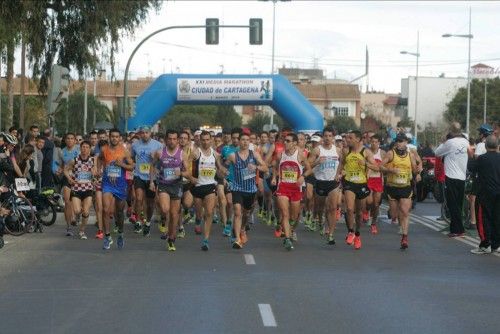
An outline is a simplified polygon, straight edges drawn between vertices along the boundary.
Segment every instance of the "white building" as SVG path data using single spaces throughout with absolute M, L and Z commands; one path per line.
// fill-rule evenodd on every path
M 425 128 L 426 124 L 431 123 L 436 126 L 444 121 L 443 117 L 446 110 L 446 104 L 451 101 L 459 89 L 467 86 L 467 78 L 426 77 L 418 76 L 418 83 L 417 112 L 417 123 L 421 129 Z M 401 80 L 401 97 L 408 100 L 408 117 L 415 120 L 415 77 L 411 76 Z

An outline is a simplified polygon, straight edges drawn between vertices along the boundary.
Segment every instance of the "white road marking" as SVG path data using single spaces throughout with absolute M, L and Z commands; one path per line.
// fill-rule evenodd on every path
M 270 304 L 258 304 L 259 309 L 263 323 L 264 327 L 277 327 L 276 321 L 271 308 Z
M 248 265 L 255 265 L 256 263 L 253 255 L 251 254 L 244 254 L 245 263 Z

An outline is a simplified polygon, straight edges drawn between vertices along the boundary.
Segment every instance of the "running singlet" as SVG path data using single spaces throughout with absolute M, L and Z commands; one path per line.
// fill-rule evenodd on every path
M 134 176 L 146 181 L 149 180 L 149 176 L 152 160 L 152 153 L 161 149 L 162 145 L 158 140 L 151 139 L 146 143 L 141 140 L 135 142 L 132 146 L 132 157 L 135 158 L 135 162 L 136 162 L 133 174 Z
M 73 170 L 72 170 L 74 178 L 76 182 L 71 186 L 71 190 L 76 192 L 89 191 L 93 190 L 92 178 L 93 180 L 92 169 L 94 164 L 94 160 L 91 156 L 86 160 L 84 160 L 79 156 L 75 158 Z
M 80 147 L 75 145 L 72 150 L 68 150 L 68 148 L 66 147 L 62 149 L 62 158 L 61 156 L 64 165 L 66 165 L 71 161 L 75 159 L 80 153 Z
M 211 147 L 209 156 L 206 156 L 203 153 L 200 148 L 200 156 L 194 161 L 193 168 L 193 176 L 199 180 L 196 186 L 208 185 L 218 183 L 215 179 L 216 173 L 216 165 L 215 152 Z
M 320 153 L 318 159 L 324 159 L 324 161 L 314 167 L 314 175 L 317 180 L 328 181 L 334 181 L 337 171 L 339 163 L 339 156 L 336 148 L 333 144 L 330 149 L 326 149 L 320 144 L 319 149 Z
M 221 156 L 225 162 L 231 154 L 239 151 L 239 147 L 236 147 L 232 145 L 227 145 L 225 146 L 224 146 L 221 152 Z M 234 179 L 234 166 L 230 163 L 228 170 L 228 175 L 226 176 L 226 180 L 231 183 Z
M 393 152 L 394 157 L 391 163 L 392 168 L 395 168 L 399 170 L 399 174 L 389 173 L 387 176 L 387 185 L 394 187 L 407 187 L 411 185 L 412 175 L 412 169 L 410 156 L 408 152 L 403 156 L 399 156 L 394 149 Z
M 363 184 L 367 183 L 367 177 L 365 167 L 359 164 L 359 160 L 360 161 L 364 160 L 363 152 L 364 148 L 359 152 L 351 152 L 350 150 L 345 159 L 346 162 L 344 167 L 345 175 L 345 180 L 349 182 L 359 184 Z
M 297 181 L 302 174 L 302 167 L 298 160 L 298 154 L 299 150 L 297 149 L 291 156 L 287 156 L 286 151 L 283 151 L 279 165 L 279 181 L 278 188 L 280 191 L 299 191 L 301 190 L 299 185 L 297 185 Z
M 382 176 L 381 172 L 377 171 L 374 171 L 370 169 L 369 168 L 367 172 L 368 174 L 368 178 L 381 178 Z M 382 161 L 381 153 L 381 149 L 379 148 L 376 154 L 374 154 L 374 161 L 378 164 L 376 165 L 380 165 Z
M 257 193 L 256 178 L 256 171 L 257 163 L 252 151 L 249 151 L 249 154 L 246 160 L 244 160 L 240 157 L 239 153 L 235 153 L 236 162 L 234 165 L 234 179 L 231 185 L 231 191 L 243 192 L 250 193 Z
M 179 146 L 173 155 L 169 154 L 165 146 L 162 151 L 162 154 L 158 163 L 159 174 L 158 177 L 158 181 L 160 184 L 169 185 L 174 184 L 181 181 L 182 179 L 180 175 L 183 165 L 182 155 L 183 153 L 182 149 Z
M 277 159 L 278 155 L 284 152 L 285 148 L 284 143 L 280 142 L 275 142 L 274 147 L 273 156 L 272 154 L 272 159 L 273 161 Z
M 125 200 L 127 196 L 127 182 L 125 176 L 125 169 L 115 165 L 115 161 L 124 161 L 126 156 L 126 149 L 121 145 L 117 145 L 113 151 L 109 145 L 102 148 L 101 153 L 104 159 L 104 163 L 102 183 L 102 189 L 103 193 L 110 193 L 122 200 Z

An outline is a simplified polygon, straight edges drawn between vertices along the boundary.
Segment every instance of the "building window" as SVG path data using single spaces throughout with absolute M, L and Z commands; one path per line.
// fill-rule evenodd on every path
M 349 116 L 349 111 L 348 107 L 334 107 L 332 108 L 334 115 L 335 116 Z

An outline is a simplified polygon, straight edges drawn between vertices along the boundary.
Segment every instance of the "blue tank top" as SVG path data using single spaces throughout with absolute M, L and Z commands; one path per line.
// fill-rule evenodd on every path
M 236 161 L 234 165 L 234 179 L 231 185 L 231 190 L 236 191 L 250 193 L 256 193 L 257 189 L 256 182 L 257 162 L 253 154 L 253 151 L 250 150 L 247 159 L 243 160 L 240 156 L 238 152 L 235 153 Z M 253 165 L 253 168 L 249 168 L 249 165 Z
M 150 139 L 146 144 L 141 140 L 135 142 L 132 146 L 132 155 L 135 160 L 134 175 L 146 181 L 149 180 L 149 174 L 152 161 L 152 153 L 162 148 L 162 144 L 154 139 Z
M 68 148 L 66 147 L 62 149 L 62 160 L 64 165 L 66 165 L 71 161 L 78 157 L 80 153 L 80 147 L 75 145 L 72 150 L 68 150 Z
M 158 182 L 165 185 L 174 184 L 182 181 L 182 177 L 179 175 L 182 170 L 183 165 L 182 154 L 182 148 L 178 147 L 176 152 L 172 155 L 169 154 L 165 146 L 162 151 L 162 154 L 158 163 L 159 174 L 158 177 Z

